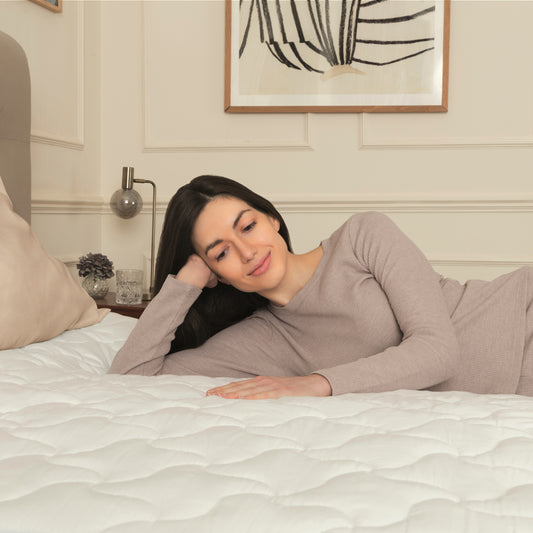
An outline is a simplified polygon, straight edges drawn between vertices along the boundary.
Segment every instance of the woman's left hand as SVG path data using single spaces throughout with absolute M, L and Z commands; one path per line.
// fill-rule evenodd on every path
M 301 377 L 274 377 L 260 376 L 245 380 L 231 383 L 207 391 L 206 396 L 216 395 L 228 399 L 274 399 L 287 396 L 330 396 L 332 391 L 328 380 L 319 374 L 310 374 L 312 375 Z

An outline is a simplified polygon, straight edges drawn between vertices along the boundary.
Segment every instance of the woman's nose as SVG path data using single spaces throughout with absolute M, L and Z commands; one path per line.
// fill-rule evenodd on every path
M 247 263 L 252 260 L 255 256 L 257 252 L 254 246 L 249 245 L 249 244 L 244 242 L 240 242 L 237 246 L 243 263 Z

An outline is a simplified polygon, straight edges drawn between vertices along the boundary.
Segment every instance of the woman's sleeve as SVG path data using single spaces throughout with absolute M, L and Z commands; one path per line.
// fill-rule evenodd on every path
M 459 351 L 458 342 L 441 289 L 438 276 L 422 253 L 406 235 L 387 216 L 377 213 L 371 213 L 357 220 L 355 216 L 349 232 L 355 261 L 371 274 L 380 285 L 386 296 L 402 334 L 402 342 L 374 355 L 341 365 L 316 371 L 330 381 L 333 394 L 352 392 L 376 392 L 401 389 L 424 389 L 450 378 L 457 372 Z M 369 331 L 368 335 L 379 335 L 380 331 Z
M 143 313 L 123 346 L 117 353 L 109 369 L 109 373 L 152 375 L 159 373 L 163 366 L 166 354 L 168 353 L 177 328 L 183 321 L 191 306 L 201 293 L 201 289 L 184 283 L 169 275 L 165 281 L 160 291 L 149 304 Z

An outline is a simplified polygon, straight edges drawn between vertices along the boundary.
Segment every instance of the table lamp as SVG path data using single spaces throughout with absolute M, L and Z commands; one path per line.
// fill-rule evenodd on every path
M 139 194 L 133 187 L 135 183 L 147 183 L 151 184 L 153 189 L 152 212 L 151 256 L 150 259 L 150 280 L 149 293 L 143 295 L 143 300 L 151 300 L 153 296 L 155 265 L 155 228 L 156 206 L 156 197 L 157 191 L 155 183 L 150 180 L 134 178 L 134 167 L 122 167 L 122 184 L 121 188 L 114 192 L 110 201 L 110 205 L 112 212 L 121 218 L 126 219 L 134 217 L 142 210 L 143 204 L 142 198 Z

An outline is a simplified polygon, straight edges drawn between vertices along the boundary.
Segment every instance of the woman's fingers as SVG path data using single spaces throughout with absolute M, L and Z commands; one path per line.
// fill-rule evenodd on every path
M 219 387 L 207 391 L 206 396 L 215 395 L 230 399 L 271 399 L 289 396 L 326 396 L 331 395 L 331 388 L 329 382 L 322 375 L 312 374 L 312 375 L 300 377 L 277 377 L 259 376 L 251 379 L 235 382 Z
M 183 282 L 197 287 L 201 289 L 205 287 L 215 287 L 218 281 L 216 276 L 210 269 L 200 256 L 196 254 L 191 254 L 186 263 L 176 275 L 176 279 Z
M 261 377 L 235 382 L 219 387 L 212 389 L 207 392 L 207 395 L 216 395 L 229 398 L 242 398 L 247 396 L 251 393 L 258 391 L 263 391 L 270 387 Z

